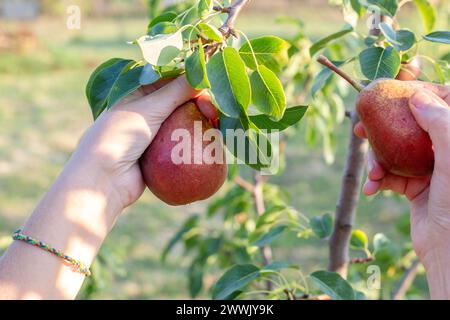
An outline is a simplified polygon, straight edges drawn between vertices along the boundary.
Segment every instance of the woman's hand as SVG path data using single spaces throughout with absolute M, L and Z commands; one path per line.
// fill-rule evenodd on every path
M 23 227 L 23 233 L 60 249 L 66 254 L 90 266 L 103 241 L 110 231 L 122 210 L 137 200 L 144 190 L 144 184 L 139 167 L 138 160 L 151 143 L 165 119 L 179 106 L 196 97 L 200 110 L 208 117 L 216 117 L 217 113 L 207 97 L 192 89 L 183 76 L 172 81 L 163 81 L 156 85 L 143 88 L 107 112 L 104 112 L 83 137 L 77 149 L 66 166 Z M 57 257 L 20 241 L 15 241 L 0 259 L 0 299 L 75 299 L 84 279 L 84 275 L 74 272 Z
M 436 298 L 450 298 L 450 279 L 443 274 L 450 263 L 450 125 L 450 87 L 439 87 L 439 90 L 432 91 L 425 89 L 417 92 L 410 100 L 410 108 L 416 120 L 423 129 L 428 132 L 432 140 L 435 154 L 435 167 L 432 177 L 408 178 L 397 176 L 386 172 L 376 160 L 373 153 L 369 153 L 368 166 L 368 178 L 364 188 L 364 194 L 373 195 L 382 190 L 390 190 L 406 196 L 410 200 L 411 218 L 411 234 L 414 248 L 418 256 L 427 269 L 432 296 Z M 364 126 L 360 123 L 355 126 L 355 134 L 361 137 L 366 138 Z M 446 284 L 443 278 L 448 279 Z

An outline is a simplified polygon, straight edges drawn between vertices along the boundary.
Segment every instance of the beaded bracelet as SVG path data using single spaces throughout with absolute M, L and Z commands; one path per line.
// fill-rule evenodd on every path
M 23 241 L 24 242 L 44 250 L 55 255 L 60 258 L 64 260 L 73 267 L 73 270 L 86 276 L 90 276 L 91 272 L 87 266 L 83 263 L 72 258 L 61 251 L 41 241 L 36 240 L 33 238 L 22 234 L 22 229 L 18 229 L 12 236 L 13 240 Z

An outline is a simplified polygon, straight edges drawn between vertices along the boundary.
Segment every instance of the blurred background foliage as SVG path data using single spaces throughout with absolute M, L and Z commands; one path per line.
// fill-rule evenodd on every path
M 59 172 L 75 147 L 79 138 L 92 121 L 83 88 L 96 65 L 113 56 L 135 58 L 139 57 L 139 51 L 125 43 L 142 35 L 149 19 L 160 7 L 153 1 L 125 0 L 41 0 L 34 18 L 0 17 L 0 253 L 10 244 L 10 234 L 21 225 Z M 186 274 L 196 275 L 183 247 L 175 246 L 162 264 L 161 256 L 166 245 L 188 217 L 194 214 L 205 216 L 211 202 L 193 204 L 184 208 L 172 208 L 162 204 L 147 191 L 141 200 L 126 211 L 107 240 L 93 268 L 94 276 L 84 287 L 79 298 L 148 299 L 166 299 L 189 298 L 191 289 Z M 314 108 L 298 128 L 287 133 L 289 138 L 283 174 L 272 178 L 266 193 L 287 203 L 309 218 L 334 211 L 346 152 L 349 124 L 344 118 L 344 111 L 354 94 L 338 81 L 336 87 L 316 97 L 320 108 Z M 339 1 L 313 0 L 260 0 L 251 2 L 239 19 L 238 27 L 252 37 L 264 34 L 275 34 L 307 48 L 316 40 L 341 28 L 343 23 Z M 381 292 L 374 292 L 372 298 L 387 298 L 396 282 L 413 261 L 409 239 L 408 204 L 401 198 L 385 193 L 372 198 L 361 197 L 355 226 L 365 231 L 370 239 L 382 231 L 391 245 L 380 251 L 378 259 L 383 272 Z M 307 273 L 327 267 L 327 243 L 321 240 L 285 235 L 273 242 L 275 259 L 293 261 Z M 300 78 L 301 73 L 313 78 L 321 70 L 306 53 L 296 54 L 285 74 L 287 92 L 292 103 L 302 103 L 308 99 L 304 85 L 311 85 L 310 79 Z M 65 23 L 67 5 L 78 4 L 83 12 L 81 30 L 68 30 Z M 407 4 L 399 17 L 402 26 L 420 31 L 419 16 L 413 5 Z M 419 268 L 418 275 L 408 293 L 407 298 L 427 298 L 427 289 L 423 270 Z M 441 30 L 448 30 L 450 11 L 448 1 L 434 1 L 439 5 L 438 24 Z M 350 36 L 345 44 L 332 46 L 329 53 L 338 59 L 346 56 L 357 44 Z M 357 265 L 351 269 L 350 280 L 363 288 L 367 277 L 366 265 Z M 204 277 L 205 287 L 209 287 L 222 272 L 213 262 Z M 440 46 L 424 46 L 421 53 L 440 58 L 445 53 Z M 210 230 L 221 226 L 222 218 L 214 216 L 204 222 Z M 230 186 L 223 188 L 215 200 L 231 194 Z M 220 262 L 226 264 L 240 257 L 230 248 L 233 259 Z M 198 297 L 210 298 L 208 291 L 202 291 Z M 240 199 L 245 206 L 251 206 L 251 200 Z M 7 2 L 13 0 L 0 0 L 0 9 Z

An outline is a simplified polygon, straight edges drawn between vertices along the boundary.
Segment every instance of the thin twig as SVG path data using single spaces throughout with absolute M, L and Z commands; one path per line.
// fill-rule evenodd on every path
M 255 209 L 258 216 L 261 216 L 265 211 L 265 207 L 263 189 L 264 184 L 267 180 L 267 176 L 263 176 L 258 172 L 256 172 L 254 177 L 255 183 L 253 190 L 253 196 L 255 204 Z M 270 246 L 264 246 L 260 248 L 264 266 L 265 265 L 268 265 L 272 258 L 272 251 Z M 271 282 L 267 281 L 266 285 L 268 290 L 270 291 L 274 288 Z
M 353 79 L 346 73 L 340 69 L 329 60 L 329 59 L 322 55 L 320 55 L 317 60 L 318 62 L 331 70 L 340 76 L 356 89 L 358 92 L 362 91 L 363 87 Z
M 251 193 L 255 192 L 254 191 L 254 186 L 250 183 L 244 179 L 240 176 L 236 176 L 234 179 L 234 182 L 242 188 L 247 191 Z
M 243 8 L 250 0 L 237 0 L 234 4 L 229 7 L 223 8 L 218 7 L 220 8 L 215 7 L 216 10 L 220 12 L 224 12 L 228 14 L 228 17 L 224 23 L 219 29 L 222 33 L 224 37 L 225 41 L 226 40 L 231 36 L 235 36 L 236 38 L 236 35 L 234 31 L 236 20 Z
M 420 263 L 418 259 L 415 259 L 412 263 L 411 265 L 406 271 L 403 277 L 397 285 L 395 290 L 392 295 L 392 300 L 399 300 L 403 299 L 408 289 L 409 289 L 413 282 L 416 277 Z
M 351 235 L 353 223 L 360 194 L 360 184 L 364 166 L 365 156 L 367 152 L 367 141 L 358 137 L 352 132 L 355 125 L 360 120 L 356 112 L 352 112 L 352 118 L 351 133 L 346 164 L 342 181 L 341 191 L 338 202 L 336 207 L 334 231 L 329 241 L 329 269 L 338 273 L 345 278 L 347 277 L 349 258 L 349 243 Z

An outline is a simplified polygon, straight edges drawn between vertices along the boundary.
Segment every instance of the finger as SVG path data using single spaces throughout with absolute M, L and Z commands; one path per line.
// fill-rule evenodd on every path
M 377 181 L 382 179 L 386 176 L 386 172 L 376 160 L 375 156 L 372 150 L 370 150 L 368 154 L 368 177 L 370 180 Z
M 166 79 L 162 79 L 153 84 L 147 85 L 141 87 L 141 91 L 146 95 L 150 94 L 160 89 L 166 85 L 174 80 L 174 78 L 170 78 Z
M 202 113 L 207 119 L 212 120 L 216 120 L 218 117 L 218 112 L 216 108 L 212 102 L 211 97 L 206 93 L 205 93 L 201 95 L 196 99 L 196 103 L 198 107 Z
M 446 165 L 450 156 L 450 151 L 448 146 L 450 145 L 450 108 L 441 98 L 432 92 L 427 90 L 422 90 L 415 93 L 410 100 L 410 107 L 413 114 L 418 123 L 424 130 L 428 132 L 431 138 L 436 156 L 436 165 Z
M 367 180 L 363 188 L 363 193 L 367 196 L 371 196 L 377 194 L 380 190 L 382 182 L 381 181 L 377 181 Z
M 423 88 L 424 89 L 432 92 L 439 97 L 444 100 L 447 104 L 448 105 L 450 105 L 450 86 L 441 85 L 433 83 L 426 82 L 420 81 L 414 81 L 418 86 Z
M 181 76 L 149 95 L 143 97 L 133 103 L 133 111 L 140 113 L 146 120 L 156 124 L 165 120 L 176 108 L 193 99 L 198 95 L 198 91 L 191 87 L 184 76 Z
M 367 139 L 367 135 L 363 124 L 361 123 L 363 122 L 359 122 L 355 125 L 354 130 L 354 132 L 356 136 L 363 139 Z

